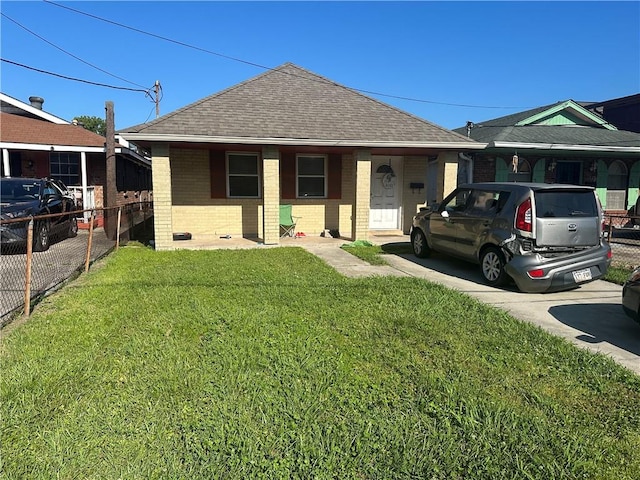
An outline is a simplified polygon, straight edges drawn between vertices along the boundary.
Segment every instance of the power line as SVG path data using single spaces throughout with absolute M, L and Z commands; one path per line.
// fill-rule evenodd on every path
M 46 74 L 65 79 L 98 86 L 115 89 L 136 92 L 140 92 L 144 93 L 148 96 L 149 89 L 144 90 L 142 89 L 137 89 L 126 87 L 122 87 L 105 84 L 72 77 L 52 72 L 47 71 L 26 65 L 3 58 L 0 58 L 0 61 L 4 62 L 41 73 Z
M 273 71 L 277 69 L 216 52 L 200 47 L 149 32 L 114 21 L 72 8 L 68 6 L 59 4 L 49 0 L 44 0 L 44 2 L 76 13 L 148 36 L 188 48 L 255 67 L 266 70 Z M 460 104 L 434 101 L 401 96 L 349 87 L 351 90 L 366 94 L 403 100 L 415 102 L 458 107 L 492 109 L 523 109 L 532 107 L 512 106 L 489 106 L 466 104 Z M 282 73 L 301 78 L 318 82 L 322 82 L 322 80 L 303 77 L 294 73 L 279 71 Z
M 4 13 L 0 12 L 0 15 L 5 18 L 17 25 L 21 28 L 43 41 L 66 54 L 87 65 L 102 72 L 115 78 L 123 81 L 140 87 L 145 88 L 144 86 L 128 80 L 111 73 L 97 66 L 92 64 L 73 54 L 53 43 L 29 29 Z

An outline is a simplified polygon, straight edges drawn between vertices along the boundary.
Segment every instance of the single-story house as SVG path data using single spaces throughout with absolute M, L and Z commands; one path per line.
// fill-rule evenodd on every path
M 41 97 L 31 97 L 28 104 L 0 92 L 0 148 L 2 152 L 1 172 L 3 177 L 52 177 L 62 181 L 81 199 L 84 209 L 102 208 L 106 183 L 106 138 L 45 111 L 41 108 L 44 101 Z M 118 191 L 117 204 L 151 200 L 151 160 L 133 149 L 119 143 L 115 147 L 116 159 L 116 187 Z
M 485 149 L 470 154 L 473 160 L 473 181 L 525 181 L 587 185 L 595 187 L 602 205 L 607 213 L 624 215 L 636 205 L 640 191 L 640 133 L 620 130 L 593 111 L 572 100 L 562 102 L 478 123 L 470 122 L 455 131 L 486 145 Z
M 440 199 L 458 183 L 458 177 L 470 171 L 463 154 L 483 148 L 482 144 L 381 102 L 293 64 L 288 63 L 146 123 L 118 131 L 121 137 L 151 152 L 153 172 L 155 243 L 157 249 L 174 249 L 173 232 L 188 232 L 195 236 L 231 235 L 262 239 L 265 244 L 279 244 L 279 205 L 292 205 L 293 216 L 298 217 L 296 230 L 310 236 L 332 230 L 349 239 L 367 239 L 372 231 L 409 232 L 413 215 L 423 206 L 428 195 Z

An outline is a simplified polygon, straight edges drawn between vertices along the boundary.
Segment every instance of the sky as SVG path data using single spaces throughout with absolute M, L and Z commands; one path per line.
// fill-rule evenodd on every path
M 43 97 L 45 111 L 70 121 L 80 115 L 105 118 L 105 103 L 113 101 L 116 130 L 156 119 L 154 84 L 159 81 L 161 116 L 289 62 L 438 125 L 451 129 L 570 99 L 596 102 L 640 93 L 640 2 L 456 1 L 262 2 L 78 1 L 0 1 L 0 91 L 28 104 L 30 96 Z

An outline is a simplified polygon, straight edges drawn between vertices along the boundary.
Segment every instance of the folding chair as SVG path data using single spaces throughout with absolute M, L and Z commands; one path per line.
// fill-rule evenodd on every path
M 280 205 L 279 215 L 280 231 L 280 236 L 283 237 L 289 236 L 290 237 L 294 237 L 295 235 L 296 224 L 299 217 L 292 217 L 292 204 L 286 204 L 284 205 Z

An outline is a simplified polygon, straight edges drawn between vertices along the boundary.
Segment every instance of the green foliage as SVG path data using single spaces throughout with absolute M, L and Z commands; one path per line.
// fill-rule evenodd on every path
M 405 254 L 412 253 L 411 245 L 408 243 L 388 244 L 383 246 L 375 245 L 366 241 L 355 241 L 357 242 L 346 243 L 341 248 L 353 255 L 367 262 L 372 265 L 387 265 L 387 263 L 383 256 L 385 254 Z
M 106 121 L 100 117 L 92 116 L 79 116 L 74 118 L 77 120 L 79 125 L 88 130 L 103 136 L 107 135 L 106 134 Z
M 629 277 L 633 270 L 632 268 L 628 267 L 615 266 L 611 266 L 608 270 L 606 275 L 604 279 L 613 283 L 622 285 Z
M 157 252 L 151 249 L 124 247 L 108 257 L 103 267 L 82 276 L 62 291 L 45 299 L 26 323 L 2 338 L 0 357 L 0 466 L 3 478 L 198 479 L 223 478 L 403 478 L 460 479 L 521 478 L 536 479 L 633 479 L 640 469 L 640 378 L 602 355 L 595 355 L 460 293 L 416 278 L 379 277 L 352 280 L 341 276 L 316 257 L 298 248 L 189 252 Z

